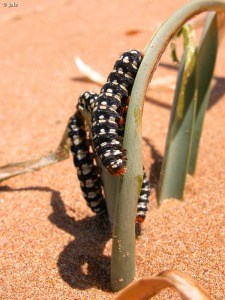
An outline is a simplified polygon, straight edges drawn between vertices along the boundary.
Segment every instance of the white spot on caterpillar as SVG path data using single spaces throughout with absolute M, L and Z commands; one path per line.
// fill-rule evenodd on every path
M 129 58 L 130 57 L 126 56 L 123 58 L 123 62 L 127 64 L 128 62 L 129 64 Z

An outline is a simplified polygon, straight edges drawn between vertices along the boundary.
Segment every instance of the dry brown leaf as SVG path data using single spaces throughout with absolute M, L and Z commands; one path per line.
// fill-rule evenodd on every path
M 201 286 L 194 281 L 191 277 L 177 270 L 169 270 L 161 273 L 157 276 L 146 279 L 142 279 L 135 282 L 131 284 L 117 295 L 116 300 L 147 300 L 151 298 L 157 294 L 163 289 L 168 288 L 174 288 L 180 295 L 181 299 L 186 300 L 212 300 L 212 298 L 203 290 Z
M 93 69 L 88 65 L 84 63 L 82 59 L 79 57 L 75 57 L 74 60 L 75 64 L 80 71 L 85 77 L 94 82 L 98 84 L 103 85 L 106 81 L 106 79 L 100 74 Z
M 65 129 L 64 133 L 58 146 L 55 152 L 52 152 L 48 154 L 31 159 L 24 161 L 13 163 L 8 164 L 3 166 L 0 166 L 0 182 L 10 178 L 13 177 L 23 174 L 36 171 L 48 166 L 52 164 L 55 164 L 69 157 L 70 141 L 68 137 L 68 124 Z

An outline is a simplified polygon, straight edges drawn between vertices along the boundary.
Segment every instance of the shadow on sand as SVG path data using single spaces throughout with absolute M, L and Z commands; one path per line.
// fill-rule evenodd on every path
M 103 252 L 106 243 L 111 237 L 110 225 L 106 216 L 99 216 L 87 217 L 81 220 L 76 221 L 74 217 L 72 217 L 67 214 L 65 205 L 62 200 L 60 193 L 57 191 L 47 187 L 41 187 L 37 186 L 18 189 L 13 189 L 7 186 L 1 186 L 0 191 L 7 192 L 34 190 L 42 191 L 51 193 L 51 199 L 50 203 L 52 208 L 52 212 L 48 217 L 51 223 L 55 225 L 62 230 L 70 234 L 74 239 L 68 243 L 58 257 L 57 266 L 61 278 L 73 288 L 82 289 L 87 289 L 93 287 L 105 290 L 110 290 L 110 257 L 103 254 Z

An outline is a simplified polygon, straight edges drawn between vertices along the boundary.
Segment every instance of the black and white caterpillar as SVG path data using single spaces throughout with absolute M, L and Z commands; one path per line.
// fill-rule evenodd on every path
M 71 152 L 73 153 L 74 163 L 77 169 L 78 177 L 83 194 L 86 200 L 88 205 L 92 210 L 94 212 L 98 214 L 105 213 L 106 211 L 106 207 L 105 200 L 102 193 L 102 184 L 99 173 L 99 169 L 94 163 L 93 153 L 90 152 L 89 143 L 87 139 L 87 134 L 85 130 L 85 124 L 84 119 L 80 111 L 85 109 L 91 113 L 98 95 L 93 92 L 86 92 L 79 97 L 77 108 L 78 110 L 70 120 L 69 123 L 69 136 L 71 140 Z M 147 210 L 148 198 L 150 194 L 150 189 L 146 174 L 143 169 L 143 182 L 138 201 L 137 208 L 137 214 L 136 219 L 138 223 L 142 223 L 145 218 Z
M 126 111 L 134 81 L 143 56 L 138 50 L 132 50 L 123 54 L 122 54 L 115 64 L 112 72 L 108 76 L 106 84 L 104 84 L 100 92 L 100 96 L 96 99 L 92 115 L 92 130 L 93 142 L 95 150 L 102 163 L 111 174 L 117 176 L 124 174 L 126 170 L 126 163 L 124 153 L 121 142 L 121 136 L 123 136 L 123 129 L 125 121 Z
M 85 129 L 85 124 L 84 119 L 80 111 L 76 111 L 74 115 L 70 118 L 68 126 L 68 134 L 71 140 L 71 151 L 73 155 L 73 159 L 77 172 L 78 178 L 80 182 L 80 186 L 87 204 L 91 209 L 94 213 L 101 214 L 107 212 L 105 200 L 102 193 L 102 186 L 98 168 L 94 163 L 94 158 L 93 153 L 91 153 Z
M 125 173 L 125 157 L 124 157 L 121 143 L 123 136 L 124 125 L 126 117 L 126 113 L 129 102 L 129 97 L 138 68 L 142 59 L 142 54 L 136 50 L 132 50 L 123 54 L 115 64 L 113 70 L 108 77 L 107 83 L 102 87 L 100 96 L 93 92 L 86 92 L 79 97 L 77 108 L 78 110 L 70 120 L 69 125 L 69 134 L 72 143 L 71 150 L 74 156 L 74 163 L 77 169 L 81 187 L 85 198 L 88 204 L 95 213 L 102 213 L 106 211 L 106 206 L 104 198 L 102 194 L 102 182 L 101 182 L 98 168 L 94 163 L 93 153 L 90 153 L 89 145 L 84 127 L 84 120 L 79 110 L 86 110 L 92 114 L 92 131 L 94 148 L 96 153 L 104 165 L 111 174 L 117 176 Z M 143 182 L 137 206 L 137 214 L 136 218 L 137 222 L 142 223 L 146 215 L 148 200 L 150 193 L 150 188 L 145 171 L 143 169 Z M 86 170 L 87 176 L 84 178 L 82 170 Z M 77 156 L 81 157 L 78 160 Z

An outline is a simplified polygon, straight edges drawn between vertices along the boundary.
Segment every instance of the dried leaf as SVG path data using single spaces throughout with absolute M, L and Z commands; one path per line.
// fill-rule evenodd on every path
M 212 300 L 212 298 L 204 291 L 200 285 L 195 282 L 192 278 L 185 274 L 177 270 L 168 270 L 162 272 L 157 276 L 146 279 L 142 279 L 135 282 L 131 284 L 126 288 L 120 292 L 116 298 L 116 300 L 147 300 L 151 298 L 157 294 L 163 289 L 168 288 L 174 288 L 180 295 L 181 299 L 186 300 Z
M 74 60 L 75 64 L 82 74 L 91 81 L 100 85 L 102 85 L 106 82 L 106 78 L 96 71 L 91 67 L 84 62 L 80 57 L 75 57 L 76 58 Z M 151 88 L 158 87 L 162 87 L 174 90 L 175 86 L 175 78 L 170 76 L 166 77 L 165 77 L 154 79 L 152 80 L 151 84 Z
M 68 158 L 69 157 L 70 141 L 68 137 L 68 132 L 67 125 L 64 132 L 64 133 L 58 146 L 55 152 L 50 153 L 46 155 L 40 156 L 29 160 L 13 163 L 8 164 L 0 167 L 0 182 L 16 176 L 30 172 L 33 172 L 39 170 L 52 164 L 55 164 L 59 162 Z
M 94 70 L 88 65 L 84 63 L 82 59 L 79 57 L 75 57 L 74 60 L 75 64 L 82 74 L 90 80 L 98 84 L 103 85 L 106 81 L 106 79 L 100 74 Z

